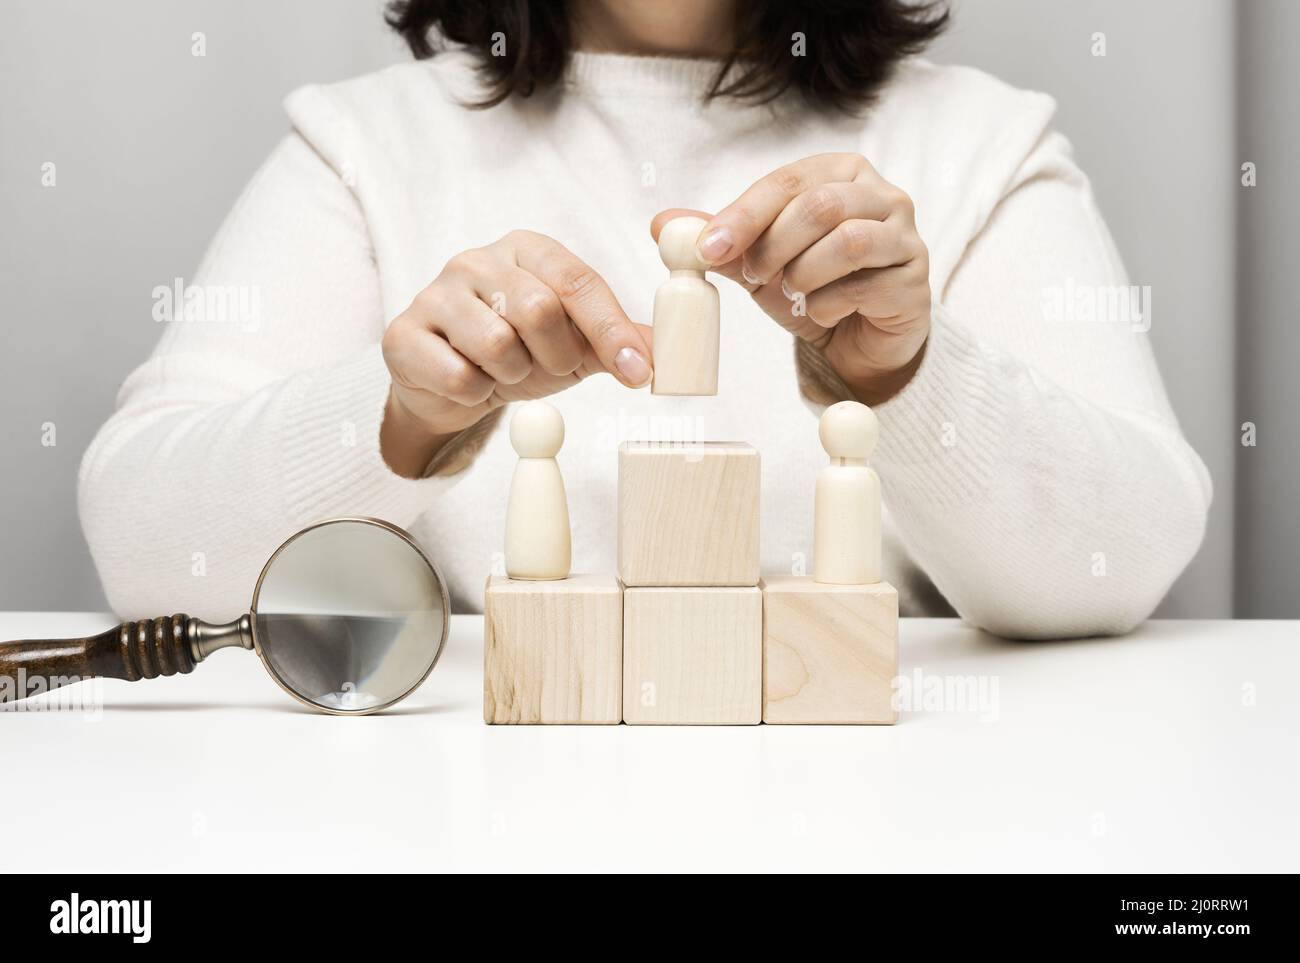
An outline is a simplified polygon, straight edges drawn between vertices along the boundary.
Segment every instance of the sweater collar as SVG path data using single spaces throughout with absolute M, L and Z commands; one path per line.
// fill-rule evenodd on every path
M 644 95 L 700 99 L 711 86 L 723 62 L 717 59 L 635 55 L 573 51 L 564 72 L 564 83 L 572 90 L 600 95 Z

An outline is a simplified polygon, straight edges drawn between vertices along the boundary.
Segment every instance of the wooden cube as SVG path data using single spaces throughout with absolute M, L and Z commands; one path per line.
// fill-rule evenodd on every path
M 484 718 L 488 724 L 618 724 L 621 720 L 622 666 L 622 588 L 615 576 L 573 575 L 558 581 L 529 581 L 490 576 L 485 591 Z
M 620 577 L 626 586 L 757 586 L 759 573 L 760 460 L 758 451 L 747 444 L 720 442 L 681 443 L 669 442 L 626 442 L 619 448 L 618 556 Z
M 811 577 L 765 576 L 761 584 L 764 597 L 764 643 L 763 722 L 771 724 L 892 724 L 898 720 L 893 703 L 893 684 L 898 672 L 898 592 L 887 582 L 864 585 L 832 585 L 816 583 Z
M 626 588 L 624 594 L 623 719 L 629 724 L 758 724 L 761 716 L 762 595 L 757 587 L 731 588 L 699 587 L 657 588 Z

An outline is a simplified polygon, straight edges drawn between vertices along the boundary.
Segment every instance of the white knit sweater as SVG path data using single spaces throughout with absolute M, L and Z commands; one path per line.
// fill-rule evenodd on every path
M 1013 89 L 975 70 L 907 62 L 864 118 L 820 114 L 788 101 L 769 108 L 698 100 L 713 63 L 578 53 L 561 89 L 480 112 L 457 104 L 476 93 L 466 57 L 453 53 L 339 84 L 301 88 L 286 100 L 293 127 L 239 199 L 190 284 L 210 298 L 229 294 L 243 312 L 204 311 L 167 321 L 153 356 L 127 378 L 115 412 L 89 448 L 80 473 L 80 516 L 111 605 L 126 617 L 181 611 L 221 619 L 244 611 L 261 564 L 281 540 L 310 521 L 342 514 L 380 516 L 410 530 L 442 568 L 459 611 L 479 611 L 484 577 L 500 560 L 505 499 L 515 460 L 504 431 L 494 431 L 467 469 L 418 481 L 396 477 L 381 460 L 377 435 L 389 382 L 378 345 L 384 327 L 454 254 L 523 227 L 556 237 L 603 275 L 633 319 L 649 324 L 652 295 L 666 275 L 647 230 L 652 214 L 671 206 L 716 210 L 761 176 L 789 161 L 824 151 L 857 151 L 914 199 L 920 232 L 930 249 L 935 309 L 930 343 L 917 377 L 899 396 L 878 408 L 882 438 L 874 460 L 886 499 L 885 575 L 900 588 L 904 614 L 957 612 L 977 625 L 1008 636 L 1045 637 L 1124 631 L 1147 616 L 1199 546 L 1211 493 L 1210 479 L 1173 418 L 1141 323 L 1088 320 L 1087 299 L 1129 282 L 1066 139 L 1050 130 L 1052 99 Z M 616 447 L 626 437 L 747 440 L 762 452 L 762 560 L 765 571 L 789 572 L 811 554 L 813 477 L 825 458 L 817 439 L 816 408 L 801 400 L 791 337 L 722 278 L 722 365 L 717 398 L 656 398 L 599 375 L 552 399 L 568 423 L 560 461 L 569 494 L 575 571 L 614 572 Z

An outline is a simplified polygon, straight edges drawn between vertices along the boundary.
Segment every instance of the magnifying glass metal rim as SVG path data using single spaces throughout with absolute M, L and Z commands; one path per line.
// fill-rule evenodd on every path
M 252 637 L 256 654 L 273 680 L 294 699 L 313 710 L 333 715 L 358 716 L 379 712 L 407 698 L 425 682 L 437 663 L 445 646 L 449 633 L 451 616 L 449 594 L 440 570 L 406 531 L 384 520 L 363 516 L 340 516 L 316 522 L 296 532 L 282 543 L 269 558 L 261 570 L 254 589 L 249 616 Z M 304 535 L 323 527 L 341 523 L 357 523 L 375 526 L 398 536 L 410 546 L 429 568 L 440 591 L 443 616 L 442 632 L 432 658 L 420 678 L 406 690 L 387 702 L 362 709 L 340 709 L 323 706 L 303 697 L 285 682 L 265 655 L 258 629 L 258 604 L 264 579 L 279 555 L 291 544 Z

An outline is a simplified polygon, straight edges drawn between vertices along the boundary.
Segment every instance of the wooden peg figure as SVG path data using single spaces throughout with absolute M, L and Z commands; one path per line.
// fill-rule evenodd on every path
M 653 312 L 654 361 L 653 394 L 697 396 L 716 395 L 719 357 L 719 297 L 717 289 L 704 278 L 707 265 L 697 254 L 696 243 L 707 222 L 698 217 L 680 217 L 669 221 L 662 229 L 658 244 L 661 259 L 670 271 L 670 278 L 657 289 Z
M 866 463 L 876 444 L 879 432 L 877 418 L 868 406 L 852 401 L 843 401 L 828 407 L 820 419 L 819 438 L 831 461 L 819 474 L 816 485 L 814 533 L 814 582 L 834 584 L 869 584 L 881 581 L 881 491 L 879 477 Z
M 506 516 L 505 560 L 507 576 L 514 579 L 541 580 L 565 579 L 569 574 L 571 562 L 571 534 L 564 483 L 555 457 L 563 444 L 565 430 L 562 416 L 553 406 L 543 401 L 535 400 L 517 406 L 510 423 L 510 441 L 519 458 L 512 480 Z

